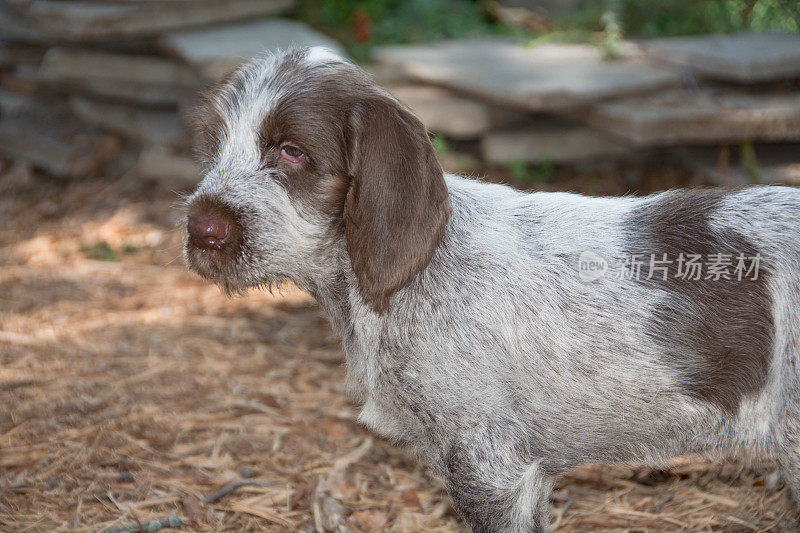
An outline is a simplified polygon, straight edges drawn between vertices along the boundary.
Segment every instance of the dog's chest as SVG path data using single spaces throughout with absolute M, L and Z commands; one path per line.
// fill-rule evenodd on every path
M 349 391 L 364 402 L 358 420 L 368 428 L 380 436 L 402 443 L 411 444 L 417 441 L 424 432 L 423 424 L 415 411 L 414 401 L 409 401 L 408 390 L 419 388 L 409 382 L 410 378 L 401 368 L 386 361 L 387 353 L 379 354 L 377 350 L 357 351 L 348 351 L 345 345 L 347 356 L 347 379 Z M 421 397 L 416 401 L 423 401 Z
M 395 408 L 385 405 L 380 399 L 373 397 L 369 397 L 362 407 L 358 420 L 372 431 L 381 436 L 388 439 L 399 442 L 407 442 L 412 440 L 409 425 L 407 422 L 405 413 L 400 412 Z
M 365 379 L 365 375 L 357 376 L 349 373 L 348 380 L 350 386 L 358 396 L 364 400 L 358 420 L 368 428 L 380 436 L 399 442 L 408 443 L 413 442 L 422 429 L 420 421 L 414 414 L 413 406 L 409 405 L 404 396 L 398 389 L 395 379 L 384 374 L 377 373 L 372 375 L 372 379 Z

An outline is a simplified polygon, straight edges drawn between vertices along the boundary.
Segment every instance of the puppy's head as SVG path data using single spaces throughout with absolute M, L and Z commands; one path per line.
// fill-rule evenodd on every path
M 337 251 L 344 249 L 364 299 L 378 311 L 385 310 L 389 297 L 425 267 L 439 241 L 449 214 L 449 200 L 443 175 L 423 124 L 410 112 L 368 79 L 358 68 L 324 49 L 310 48 L 261 57 L 236 71 L 209 95 L 197 113 L 198 148 L 206 168 L 206 175 L 189 201 L 184 256 L 191 269 L 231 292 L 245 291 L 250 286 L 292 280 L 305 287 L 325 282 L 319 278 L 336 274 Z

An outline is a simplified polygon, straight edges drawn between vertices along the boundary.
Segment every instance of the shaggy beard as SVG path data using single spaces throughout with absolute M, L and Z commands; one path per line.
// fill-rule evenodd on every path
M 281 295 L 288 281 L 286 278 L 276 278 L 268 280 L 251 283 L 244 283 L 237 281 L 233 281 L 229 279 L 213 280 L 228 297 L 245 296 L 250 290 L 267 291 L 273 296 L 276 292 Z

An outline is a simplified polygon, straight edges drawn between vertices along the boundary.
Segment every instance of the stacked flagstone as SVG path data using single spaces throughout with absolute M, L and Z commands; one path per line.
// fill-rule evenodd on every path
M 397 69 L 416 81 L 440 87 L 442 107 L 429 97 L 418 111 L 425 121 L 426 110 L 448 109 L 449 116 L 503 116 L 502 123 L 473 120 L 469 134 L 481 143 L 483 159 L 489 163 L 534 162 L 540 161 L 565 162 L 614 157 L 646 149 L 727 145 L 745 142 L 786 144 L 786 150 L 757 150 L 766 153 L 769 165 L 773 153 L 783 154 L 780 165 L 767 167 L 760 177 L 737 171 L 733 181 L 775 180 L 800 183 L 800 144 L 800 116 L 800 35 L 746 34 L 654 39 L 637 44 L 626 43 L 620 60 L 605 60 L 598 49 L 583 45 L 547 45 L 530 47 L 502 39 L 474 39 L 422 45 L 384 47 L 375 53 L 380 64 Z M 453 136 L 441 121 L 442 111 L 436 111 L 435 121 L 441 134 Z M 710 181 L 720 181 L 720 172 L 707 172 Z M 457 97 L 461 112 L 452 107 Z
M 145 177 L 196 181 L 199 174 L 189 154 L 189 138 L 185 125 L 185 114 L 198 92 L 244 60 L 263 51 L 295 45 L 322 45 L 341 51 L 338 44 L 299 22 L 274 17 L 292 9 L 295 0 L 109 0 L 105 1 L 7 0 L 0 4 L 0 156 L 25 159 L 56 176 L 82 176 L 108 169 L 107 164 L 125 159 L 137 161 L 135 170 Z M 137 157 L 119 158 L 119 149 L 133 150 Z
M 526 46 L 499 38 L 470 39 L 421 45 L 400 45 L 377 48 L 371 69 L 376 80 L 415 111 L 431 131 L 449 141 L 441 156 L 447 170 L 469 171 L 481 163 L 500 164 L 548 162 L 569 163 L 621 157 L 646 150 L 680 148 L 710 169 L 708 148 L 745 142 L 779 144 L 783 160 L 762 172 L 761 180 L 800 181 L 800 78 L 800 35 L 741 34 L 658 39 L 622 46 L 622 57 L 610 62 L 593 46 L 556 44 Z M 219 79 L 242 61 L 267 50 L 295 45 L 323 45 L 342 53 L 340 45 L 302 23 L 284 18 L 295 0 L 94 0 L 88 1 L 8 0 L 0 3 L 0 155 L 27 160 L 57 176 L 80 176 L 109 169 L 108 162 L 121 171 L 120 161 L 135 161 L 139 176 L 193 182 L 199 175 L 190 156 L 185 116 L 199 90 Z M 752 171 L 730 173 L 739 181 L 752 180 Z M 134 151 L 135 157 L 119 157 L 120 150 Z M 708 172 L 709 180 L 719 181 L 719 172 Z

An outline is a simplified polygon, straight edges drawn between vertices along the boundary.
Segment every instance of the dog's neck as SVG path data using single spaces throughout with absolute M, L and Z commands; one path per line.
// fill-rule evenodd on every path
M 352 326 L 352 312 L 350 298 L 352 289 L 357 289 L 355 276 L 350 265 L 342 237 L 342 241 L 331 247 L 334 251 L 331 255 L 328 269 L 323 273 L 297 284 L 303 289 L 310 293 L 326 312 L 334 328 L 341 337 L 347 336 L 347 330 Z
M 328 314 L 334 328 L 346 344 L 353 331 L 354 319 L 375 311 L 364 299 L 349 257 L 344 235 L 338 231 L 333 233 L 320 249 L 319 256 L 324 258 L 308 271 L 310 278 L 303 280 L 296 280 L 297 285 L 311 294 Z M 471 182 L 448 174 L 448 191 L 454 211 L 461 206 L 475 202 L 470 191 L 483 185 Z M 447 240 L 443 237 L 438 246 L 440 250 L 447 247 Z M 452 230 L 453 222 L 452 217 L 446 224 Z M 410 281 L 405 287 L 416 284 L 416 278 Z M 431 268 L 430 262 L 423 270 Z

